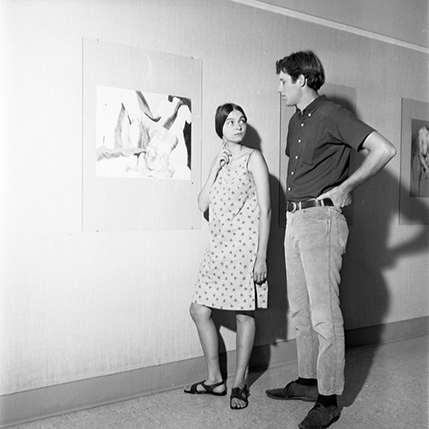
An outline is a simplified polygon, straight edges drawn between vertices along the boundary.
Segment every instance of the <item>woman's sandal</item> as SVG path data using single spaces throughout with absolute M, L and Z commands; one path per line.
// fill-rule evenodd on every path
M 248 385 L 245 385 L 242 390 L 238 387 L 233 388 L 231 393 L 230 400 L 230 408 L 234 410 L 240 410 L 246 408 L 248 405 L 248 397 L 250 396 L 250 392 L 247 386 Z M 245 406 L 241 407 L 233 406 L 232 403 L 232 399 L 238 399 L 244 402 L 245 402 Z
M 196 394 L 210 394 L 216 396 L 224 396 L 228 393 L 226 387 L 225 390 L 221 392 L 215 392 L 214 389 L 224 384 L 225 384 L 223 380 L 221 382 L 210 385 L 206 385 L 204 381 L 193 384 L 190 388 L 190 390 L 184 390 L 185 393 Z M 199 392 L 198 387 L 198 386 L 202 386 L 204 390 Z

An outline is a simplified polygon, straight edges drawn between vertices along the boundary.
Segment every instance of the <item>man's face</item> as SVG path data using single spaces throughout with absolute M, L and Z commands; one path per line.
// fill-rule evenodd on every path
M 299 103 L 301 93 L 300 91 L 302 87 L 298 78 L 294 83 L 290 75 L 281 71 L 279 75 L 280 84 L 279 85 L 278 91 L 282 96 L 287 106 L 295 106 Z

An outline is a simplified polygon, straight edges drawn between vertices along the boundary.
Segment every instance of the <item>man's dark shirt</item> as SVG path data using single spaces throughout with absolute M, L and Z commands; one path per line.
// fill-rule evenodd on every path
M 296 202 L 316 198 L 324 192 L 342 183 L 348 176 L 349 161 L 351 148 L 357 149 L 374 129 L 356 118 L 352 113 L 342 106 L 327 100 L 325 96 L 319 96 L 302 111 L 297 110 L 290 120 L 287 139 L 286 154 L 289 158 L 286 192 L 286 200 Z

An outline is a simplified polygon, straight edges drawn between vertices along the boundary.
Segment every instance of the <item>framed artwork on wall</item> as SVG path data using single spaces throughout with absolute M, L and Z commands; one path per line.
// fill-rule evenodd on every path
M 192 99 L 185 97 L 179 97 L 169 94 L 156 94 L 134 90 L 109 87 L 97 85 L 96 150 L 96 177 L 127 177 L 157 179 L 191 180 L 192 166 Z
M 82 224 L 83 230 L 93 231 L 180 229 L 200 228 L 201 218 L 196 202 L 201 182 L 201 60 L 84 38 L 83 43 L 83 119 Z
M 400 209 L 399 224 L 429 224 L 429 110 L 429 103 L 402 98 L 401 148 L 400 199 Z

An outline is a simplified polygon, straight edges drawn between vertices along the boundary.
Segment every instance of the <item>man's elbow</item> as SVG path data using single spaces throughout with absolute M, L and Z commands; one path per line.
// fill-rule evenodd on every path
M 379 134 L 376 134 L 379 140 L 377 146 L 377 150 L 379 151 L 379 155 L 381 158 L 385 163 L 386 164 L 396 155 L 397 151 L 394 145 L 388 140 L 384 137 Z
M 392 158 L 396 156 L 397 152 L 396 148 L 392 144 L 388 144 L 385 149 L 385 153 L 386 163 L 390 161 Z
M 376 131 L 372 132 L 363 143 L 363 148 L 368 150 L 370 152 L 374 151 L 380 159 L 387 163 L 396 155 L 397 151 L 394 145 L 382 135 Z

